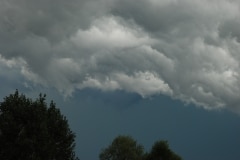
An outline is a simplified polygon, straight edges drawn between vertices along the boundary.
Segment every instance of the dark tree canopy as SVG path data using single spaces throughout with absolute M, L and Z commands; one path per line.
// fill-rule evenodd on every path
M 72 160 L 77 159 L 74 152 L 75 142 L 75 137 L 74 133 L 70 129 L 66 117 L 61 114 L 59 109 L 56 108 L 55 103 L 51 102 L 48 107 L 45 101 L 46 95 L 42 95 L 40 94 L 39 98 L 34 101 L 22 94 L 20 95 L 17 90 L 15 93 L 8 96 L 4 98 L 4 101 L 0 103 L 0 159 L 5 160 Z
M 147 160 L 181 160 L 181 157 L 179 156 L 171 150 L 170 149 L 167 141 L 157 141 L 152 147 L 151 151 L 149 154 L 148 153 Z
M 132 137 L 126 136 L 117 136 L 113 141 L 107 148 L 103 149 L 99 155 L 100 160 L 181 160 L 181 157 L 179 156 L 171 150 L 170 149 L 167 141 L 158 141 L 153 145 L 151 150 L 150 153 L 144 153 L 144 148 L 135 141 Z
M 144 151 L 142 146 L 138 144 L 137 143 L 134 139 L 128 136 L 117 136 L 113 141 L 110 146 L 103 150 L 102 151 L 99 156 L 100 160 L 141 160 L 143 157 Z

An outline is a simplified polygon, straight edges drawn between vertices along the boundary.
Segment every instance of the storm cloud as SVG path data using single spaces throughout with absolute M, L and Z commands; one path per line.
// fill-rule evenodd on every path
M 240 113 L 240 69 L 239 65 L 240 57 L 240 31 L 239 27 L 240 21 L 240 3 L 236 0 L 158 0 L 71 0 L 67 1 L 61 0 L 46 1 L 28 0 L 23 1 L 13 0 L 0 0 L 0 60 L 1 72 L 7 72 L 11 69 L 15 70 L 22 74 L 26 79 L 24 83 L 40 85 L 46 87 L 53 87 L 66 96 L 71 96 L 74 91 L 86 88 L 95 88 L 105 91 L 122 90 L 137 93 L 144 97 L 161 94 L 209 109 L 219 109 L 226 108 Z

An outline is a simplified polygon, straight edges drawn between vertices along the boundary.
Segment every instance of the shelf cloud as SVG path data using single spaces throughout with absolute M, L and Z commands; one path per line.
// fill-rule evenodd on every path
M 179 99 L 187 103 L 191 103 L 209 109 L 220 109 L 225 108 L 238 112 L 240 111 L 240 65 L 240 31 L 239 27 L 240 21 L 240 3 L 236 0 L 204 0 L 200 1 L 188 0 L 151 0 L 147 1 L 141 0 L 57 0 L 47 1 L 27 0 L 19 2 L 18 0 L 1 0 L 0 5 L 0 66 L 7 66 L 0 69 L 1 72 L 8 69 L 15 69 L 27 79 L 25 83 L 30 83 L 55 88 L 65 96 L 71 96 L 75 90 L 86 88 L 97 88 L 105 91 L 122 90 L 137 93 L 144 97 L 160 94 L 168 95 L 175 99 Z

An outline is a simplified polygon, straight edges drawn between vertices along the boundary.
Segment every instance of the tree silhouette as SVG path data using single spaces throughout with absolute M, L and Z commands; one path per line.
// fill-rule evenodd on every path
M 144 149 L 142 145 L 137 144 L 137 143 L 132 137 L 128 136 L 117 136 L 109 146 L 101 151 L 99 155 L 100 160 L 181 160 L 181 157 L 175 153 L 170 149 L 167 141 L 158 141 L 153 145 L 151 150 L 150 153 L 144 153 Z
M 179 156 L 170 149 L 167 141 L 157 141 L 152 147 L 151 151 L 150 152 L 147 157 L 147 160 L 181 160 L 181 157 Z
M 110 146 L 105 149 L 103 149 L 99 156 L 100 160 L 140 160 L 143 158 L 144 150 L 143 152 L 143 147 L 136 142 L 132 137 L 128 136 L 117 136 L 113 141 Z
M 55 103 L 51 102 L 48 107 L 45 101 L 46 95 L 39 94 L 39 98 L 34 101 L 30 98 L 26 98 L 22 93 L 21 96 L 16 89 L 16 92 L 4 98 L 4 101 L 0 103 L 0 159 L 5 160 L 64 160 L 73 160 L 77 159 L 74 152 L 75 142 L 75 137 L 74 133 L 70 129 L 66 117 L 61 114 L 59 109 L 57 109 Z

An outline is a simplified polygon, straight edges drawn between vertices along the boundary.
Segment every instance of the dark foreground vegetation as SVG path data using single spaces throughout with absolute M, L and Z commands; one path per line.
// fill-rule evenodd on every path
M 99 156 L 100 160 L 182 160 L 180 159 L 182 158 L 172 151 L 171 151 L 167 142 L 168 141 L 157 141 L 152 147 L 151 151 L 148 153 L 149 152 L 144 152 L 144 149 L 142 145 L 138 144 L 137 143 L 132 137 L 128 136 L 117 136 L 113 141 L 108 147 L 102 150 Z
M 71 130 L 65 116 L 63 116 L 53 101 L 48 105 L 45 101 L 47 96 L 40 94 L 36 101 L 26 97 L 25 95 L 21 94 L 16 90 L 16 92 L 4 98 L 4 101 L 0 103 L 0 160 L 78 160 L 79 158 L 75 156 L 75 135 Z M 117 136 L 107 148 L 103 149 L 99 155 L 99 160 L 181 160 L 181 157 L 170 150 L 167 141 L 157 141 L 153 146 L 150 152 L 144 152 L 144 148 L 140 145 L 130 136 Z
M 62 115 L 53 102 L 48 106 L 45 101 L 45 95 L 40 95 L 38 99 L 34 100 L 27 98 L 23 94 L 19 94 L 17 90 L 15 93 L 5 97 L 3 102 L 1 102 L 0 107 L 0 159 L 3 160 L 73 160 L 77 159 L 74 152 L 75 141 L 75 137 L 74 133 L 70 129 L 66 117 Z

